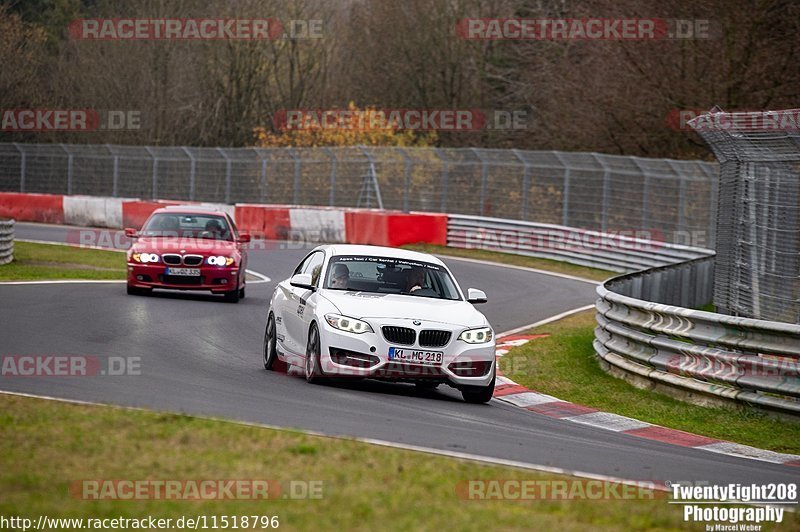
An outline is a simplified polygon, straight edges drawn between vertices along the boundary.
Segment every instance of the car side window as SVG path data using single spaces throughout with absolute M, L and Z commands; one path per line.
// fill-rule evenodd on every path
M 320 276 L 324 259 L 324 253 L 320 252 L 316 252 L 308 258 L 301 273 L 310 273 L 312 277 L 311 284 L 316 286 Z
M 296 275 L 303 272 L 303 270 L 306 265 L 311 258 L 311 255 L 309 255 L 304 258 L 298 265 L 294 271 L 292 275 Z

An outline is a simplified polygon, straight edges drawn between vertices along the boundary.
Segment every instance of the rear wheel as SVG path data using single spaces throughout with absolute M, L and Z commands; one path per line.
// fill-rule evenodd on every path
M 270 312 L 266 327 L 263 349 L 263 360 L 264 368 L 268 370 L 272 370 L 277 358 L 276 341 L 276 330 L 274 317 Z
M 461 388 L 462 396 L 465 402 L 475 404 L 486 403 L 491 400 L 494 392 L 496 378 L 496 374 L 493 374 L 491 381 L 487 386 L 466 386 Z
M 312 324 L 309 334 L 306 352 L 305 369 L 305 375 L 307 382 L 317 384 L 321 383 L 324 379 L 321 367 L 320 357 L 321 353 L 321 347 L 318 329 L 316 324 Z

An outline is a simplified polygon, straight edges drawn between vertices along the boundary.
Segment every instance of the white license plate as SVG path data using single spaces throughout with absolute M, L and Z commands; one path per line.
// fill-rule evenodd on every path
M 167 268 L 166 273 L 167 275 L 180 276 L 200 276 L 200 268 Z
M 402 348 L 390 347 L 388 357 L 390 361 L 404 362 L 425 365 L 441 365 L 443 361 L 443 353 L 441 352 L 419 350 Z

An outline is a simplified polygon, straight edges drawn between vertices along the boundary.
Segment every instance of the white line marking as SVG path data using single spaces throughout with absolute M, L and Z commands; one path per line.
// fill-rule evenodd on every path
M 248 284 L 255 284 L 268 283 L 272 281 L 273 280 L 269 277 L 259 273 L 252 270 L 247 269 L 246 272 L 254 276 L 259 278 L 260 280 L 256 281 L 252 281 Z
M 594 412 L 570 417 L 561 418 L 564 420 L 591 426 L 611 431 L 618 432 L 649 427 L 653 424 L 644 422 L 628 417 L 606 412 Z
M 531 324 L 519 327 L 497 334 L 496 336 L 498 340 L 506 336 L 509 336 L 515 334 L 559 320 L 568 316 L 595 308 L 594 304 L 593 304 L 569 310 Z
M 800 456 L 791 454 L 780 453 L 731 442 L 719 442 L 706 445 L 694 447 L 694 448 L 722 454 L 748 458 L 758 460 L 774 463 L 784 463 L 800 459 Z
M 513 394 L 503 396 L 495 397 L 495 399 L 510 403 L 521 408 L 555 402 L 561 402 L 558 398 L 549 395 L 533 392 L 521 392 L 523 393 Z
M 298 433 L 338 440 L 354 441 L 397 449 L 413 451 L 488 464 L 498 465 L 559 475 L 563 475 L 648 488 L 663 491 L 668 491 L 666 487 L 656 483 L 626 479 L 604 475 L 566 469 L 519 461 L 446 450 L 369 438 L 328 435 L 317 431 L 302 429 L 293 429 L 261 423 L 243 421 L 181 413 L 174 413 L 184 417 L 203 420 L 207 420 L 292 433 Z M 38 395 L 19 392 L 0 390 L 0 394 L 47 400 L 71 404 L 90 406 L 100 406 L 125 410 L 154 413 L 158 411 L 142 408 Z

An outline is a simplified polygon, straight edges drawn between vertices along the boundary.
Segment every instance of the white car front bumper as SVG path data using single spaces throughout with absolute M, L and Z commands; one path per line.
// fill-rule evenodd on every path
M 371 378 L 398 381 L 436 380 L 448 383 L 456 387 L 469 386 L 488 386 L 495 373 L 495 339 L 481 344 L 470 344 L 457 339 L 466 328 L 444 323 L 423 321 L 418 326 L 408 319 L 377 319 L 361 318 L 372 326 L 373 332 L 358 334 L 342 331 L 331 326 L 326 322 L 319 323 L 321 343 L 321 364 L 323 372 L 326 376 L 338 377 Z M 426 364 L 400 362 L 390 359 L 389 351 L 392 347 L 406 350 L 442 353 L 442 363 Z M 416 339 L 413 345 L 405 345 L 387 340 L 382 330 L 384 326 L 406 327 L 416 331 Z M 444 346 L 420 345 L 420 332 L 424 330 L 449 331 L 450 338 Z

